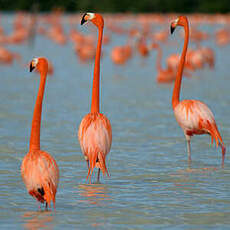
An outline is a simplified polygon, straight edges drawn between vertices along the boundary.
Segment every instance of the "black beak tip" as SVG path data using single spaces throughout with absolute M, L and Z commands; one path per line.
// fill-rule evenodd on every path
M 32 63 L 30 63 L 30 72 L 32 72 L 35 67 L 32 66 Z
M 81 25 L 82 25 L 87 21 L 85 19 L 86 13 L 85 13 L 82 18 L 81 21 Z
M 171 34 L 173 34 L 173 33 L 175 29 L 176 28 L 171 26 L 170 29 Z

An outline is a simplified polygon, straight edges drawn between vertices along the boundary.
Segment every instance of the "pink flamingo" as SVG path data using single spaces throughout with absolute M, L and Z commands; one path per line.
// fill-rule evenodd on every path
M 157 82 L 160 83 L 170 83 L 174 81 L 176 76 L 175 73 L 175 71 L 171 68 L 169 68 L 163 69 L 161 64 L 162 58 L 162 50 L 159 44 L 155 43 L 153 43 L 152 46 L 153 49 L 157 49 L 157 58 L 156 65 L 158 73 L 156 79 Z
M 78 136 L 81 148 L 87 162 L 88 168 L 88 173 L 89 181 L 91 184 L 91 178 L 95 165 L 98 169 L 98 174 L 97 178 L 99 182 L 100 174 L 101 169 L 103 174 L 107 173 L 108 177 L 109 176 L 105 161 L 106 157 L 110 150 L 112 141 L 112 131 L 111 127 L 110 122 L 107 117 L 100 112 L 99 99 L 100 69 L 100 61 L 102 41 L 103 33 L 104 21 L 103 17 L 99 14 L 93 13 L 87 13 L 82 16 L 81 25 L 90 20 L 98 29 L 99 33 L 98 37 L 98 41 L 95 60 L 94 75 L 93 83 L 92 96 L 91 112 L 84 117 L 81 122 L 79 127 Z
M 131 47 L 127 45 L 123 45 L 125 46 L 116 46 L 112 48 L 111 54 L 111 58 L 114 64 L 121 65 L 125 64 L 128 60 L 131 55 L 130 55 L 132 51 L 131 52 Z
M 0 64 L 12 64 L 14 59 L 16 59 L 20 64 L 21 60 L 21 56 L 17 53 L 12 52 L 5 48 L 0 46 Z
M 38 201 L 42 203 L 46 202 L 46 208 L 53 201 L 53 206 L 55 209 L 55 198 L 58 185 L 59 177 L 59 170 L 57 165 L 54 159 L 51 155 L 44 151 L 40 150 L 40 131 L 41 121 L 42 105 L 44 93 L 47 74 L 48 68 L 48 61 L 44 58 L 34 58 L 30 65 L 30 72 L 36 67 L 40 73 L 40 84 L 37 98 L 34 110 L 31 133 L 29 151 L 24 158 L 22 162 L 21 168 L 21 172 L 22 178 L 25 184 L 29 194 L 35 198 Z
M 180 92 L 182 77 L 185 61 L 189 39 L 189 28 L 188 21 L 186 16 L 181 16 L 171 23 L 171 34 L 177 26 L 182 26 L 185 31 L 185 39 L 182 53 L 179 64 L 172 96 L 172 105 L 174 112 L 175 117 L 177 121 L 183 130 L 187 141 L 188 157 L 189 162 L 191 162 L 191 149 L 190 142 L 192 135 L 210 134 L 212 143 L 214 138 L 218 147 L 219 143 L 222 149 L 222 166 L 224 166 L 225 150 L 226 152 L 225 146 L 216 124 L 213 113 L 210 110 L 203 102 L 196 100 L 184 100 L 180 101 Z
M 137 43 L 137 49 L 139 53 L 142 57 L 145 57 L 149 56 L 149 52 L 150 50 L 146 43 L 146 40 L 144 36 L 142 36 Z

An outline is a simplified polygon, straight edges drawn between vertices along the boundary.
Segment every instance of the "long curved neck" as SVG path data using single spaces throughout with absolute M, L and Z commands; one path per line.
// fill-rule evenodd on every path
M 30 143 L 30 150 L 40 150 L 40 129 L 41 123 L 42 105 L 44 93 L 45 88 L 46 78 L 47 73 L 46 72 L 42 72 L 44 73 L 41 73 L 40 82 L 38 93 L 36 101 L 33 115 L 31 132 Z
M 157 57 L 156 66 L 158 71 L 161 71 L 162 69 L 161 63 L 162 61 L 162 50 L 160 46 L 158 46 L 157 49 Z
M 103 28 L 104 27 L 100 26 L 98 28 L 99 31 L 98 36 L 98 41 L 97 45 L 95 61 L 94 72 L 93 84 L 92 95 L 91 109 L 91 113 L 95 113 L 100 111 L 100 74 L 100 66 L 101 48 L 102 44 Z
M 179 104 L 180 100 L 180 93 L 182 77 L 184 66 L 187 50 L 189 38 L 189 30 L 188 23 L 187 20 L 184 26 L 185 34 L 185 39 L 182 53 L 181 55 L 179 64 L 178 69 L 174 86 L 172 100 L 172 104 L 173 110 Z

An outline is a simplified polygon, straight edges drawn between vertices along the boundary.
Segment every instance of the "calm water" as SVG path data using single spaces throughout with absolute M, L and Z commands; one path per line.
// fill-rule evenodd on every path
M 1 65 L 0 90 L 1 100 L 0 127 L 0 229 L 167 229 L 229 229 L 230 219 L 230 168 L 228 151 L 230 139 L 230 96 L 229 59 L 230 47 L 217 48 L 212 38 L 203 44 L 213 47 L 216 53 L 216 64 L 214 72 L 206 69 L 194 73 L 192 79 L 184 79 L 183 84 L 182 97 L 199 99 L 207 103 L 214 113 L 227 148 L 225 168 L 221 170 L 221 150 L 210 146 L 210 139 L 207 135 L 192 138 L 192 167 L 188 170 L 185 138 L 182 131 L 175 121 L 171 106 L 172 85 L 160 86 L 155 83 L 156 71 L 155 67 L 156 53 L 153 52 L 149 58 L 143 60 L 137 55 L 124 67 L 114 66 L 109 57 L 111 47 L 125 43 L 125 38 L 114 35 L 110 44 L 104 47 L 104 56 L 101 67 L 101 111 L 110 119 L 113 130 L 113 145 L 107 159 L 107 163 L 111 177 L 102 179 L 100 184 L 87 185 L 86 180 L 87 168 L 77 138 L 77 130 L 82 117 L 89 112 L 93 64 L 80 64 L 75 55 L 70 42 L 65 46 L 60 46 L 39 35 L 36 39 L 34 49 L 27 45 L 12 46 L 8 48 L 21 54 L 25 63 L 30 61 L 35 56 L 45 56 L 54 64 L 55 74 L 48 79 L 44 101 L 41 140 L 41 147 L 56 158 L 60 171 L 60 181 L 57 195 L 56 212 L 46 211 L 39 211 L 36 201 L 29 196 L 21 179 L 20 168 L 22 160 L 28 149 L 32 114 L 40 77 L 35 73 L 31 74 L 17 63 L 9 67 Z M 166 45 L 164 49 L 164 57 L 181 49 L 182 44 L 177 33 L 168 39 L 175 45 Z M 7 32 L 11 30 L 12 15 L 2 16 L 2 22 Z M 200 27 L 213 34 L 217 26 L 206 26 Z M 86 33 L 90 33 L 89 25 L 80 29 Z M 69 29 L 67 24 L 65 30 Z

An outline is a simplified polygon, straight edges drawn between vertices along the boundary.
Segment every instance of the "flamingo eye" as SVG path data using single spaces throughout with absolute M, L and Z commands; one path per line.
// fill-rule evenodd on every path
M 32 60 L 32 64 L 35 68 L 38 62 L 38 58 L 33 58 Z
M 89 16 L 88 20 L 92 20 L 95 16 L 95 14 L 93 13 L 87 13 L 88 18 Z

